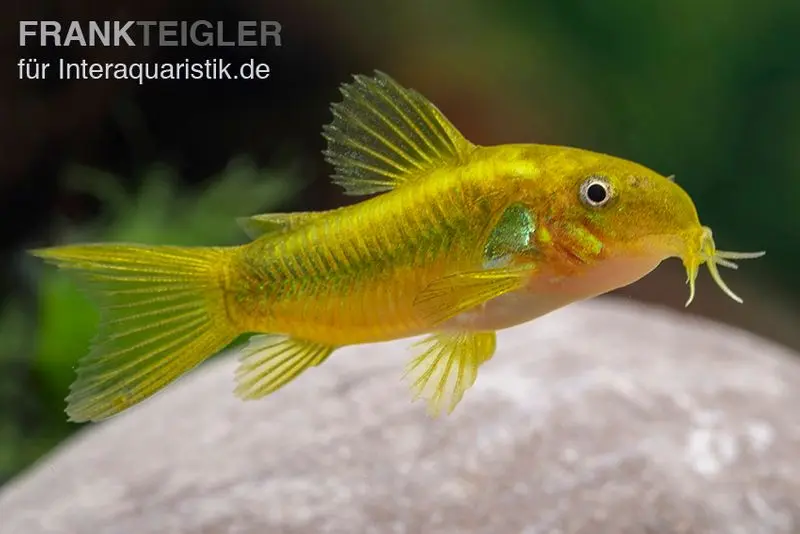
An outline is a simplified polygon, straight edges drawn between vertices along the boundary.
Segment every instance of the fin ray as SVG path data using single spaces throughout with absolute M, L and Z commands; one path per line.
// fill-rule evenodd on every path
M 392 152 L 398 157 L 406 161 L 411 165 L 421 170 L 422 166 L 377 130 L 364 123 L 356 114 L 348 110 L 346 112 L 347 117 L 342 117 L 340 112 L 338 118 L 343 120 L 347 118 L 352 122 L 359 126 L 383 146 Z M 342 143 L 377 159 L 400 171 L 404 174 L 411 172 L 409 168 L 403 165 L 398 161 L 371 148 L 367 145 L 357 142 L 352 138 L 344 138 Z M 375 168 L 363 165 L 362 168 L 378 172 L 382 172 Z M 381 122 L 385 122 L 382 116 L 378 113 L 374 113 Z M 345 96 L 352 98 L 350 93 L 346 91 Z M 374 108 L 366 105 L 368 109 L 374 112 Z M 340 158 L 340 161 L 348 161 L 348 158 Z M 365 99 L 359 99 L 363 104 Z M 336 108 L 341 111 L 344 108 Z M 384 174 L 389 175 L 384 170 Z M 352 157 L 349 161 L 353 161 Z
M 100 310 L 100 324 L 88 354 L 79 361 L 76 378 L 67 397 L 67 414 L 73 422 L 97 421 L 110 417 L 146 399 L 233 341 L 238 333 L 228 322 L 219 318 L 220 313 L 224 314 L 224 302 L 219 277 L 227 249 L 208 247 L 183 247 L 116 244 L 78 244 L 31 251 L 32 254 L 75 274 Z
M 369 105 L 365 99 L 361 99 L 377 118 L 399 138 L 403 140 L 413 150 L 429 164 L 433 164 L 435 160 L 423 151 L 421 147 L 410 138 L 405 132 L 390 121 L 377 109 L 373 106 Z M 386 97 L 385 93 L 379 91 L 377 95 L 384 101 L 395 111 L 398 116 L 402 118 L 406 125 L 412 129 L 421 140 L 426 141 L 433 148 L 422 132 L 420 132 L 403 111 L 390 99 Z M 404 158 L 410 164 L 418 170 L 424 169 L 423 163 L 411 158 L 409 155 L 402 152 L 395 152 L 400 156 Z M 401 166 L 395 162 L 394 165 L 400 170 L 407 172 L 411 169 Z M 374 83 L 369 85 L 374 89 Z
M 425 174 L 435 168 L 458 164 L 475 145 L 466 140 L 441 112 L 428 100 L 416 91 L 404 88 L 384 73 L 376 70 L 374 78 L 356 74 L 353 82 L 341 85 L 343 101 L 332 105 L 333 121 L 323 128 L 323 135 L 329 144 L 324 152 L 327 162 L 334 166 L 333 182 L 343 187 L 348 195 L 363 195 L 387 191 Z
M 479 366 L 492 357 L 496 348 L 496 332 L 449 332 L 430 335 L 414 345 L 428 347 L 408 364 L 404 378 L 412 377 L 411 387 L 415 394 L 414 399 L 424 398 L 428 405 L 428 412 L 434 417 L 439 415 L 444 408 L 448 414 L 452 412 L 462 399 L 464 394 L 475 382 Z
M 241 362 L 236 372 L 237 386 L 234 393 L 239 397 L 248 400 L 261 398 L 283 387 L 309 367 L 318 366 L 327 359 L 336 347 L 321 344 L 280 335 L 257 335 L 252 337 L 247 346 L 243 349 Z
M 438 324 L 501 295 L 521 288 L 533 269 L 530 265 L 515 266 L 486 270 L 457 273 L 445 276 L 431 283 L 417 297 L 414 302 L 414 307 L 422 320 L 428 321 L 432 324 Z

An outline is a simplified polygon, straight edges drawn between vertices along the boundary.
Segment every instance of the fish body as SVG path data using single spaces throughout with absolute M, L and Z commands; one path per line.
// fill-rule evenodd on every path
M 323 131 L 328 143 L 326 158 L 335 168 L 334 181 L 352 195 L 371 195 L 367 200 L 331 211 L 256 215 L 239 221 L 253 240 L 236 247 L 183 247 L 118 244 L 78 244 L 37 250 L 32 253 L 75 273 L 87 284 L 102 313 L 98 335 L 89 354 L 80 363 L 66 409 L 72 421 L 102 420 L 141 402 L 243 334 L 253 334 L 236 374 L 236 395 L 254 400 L 276 391 L 341 347 L 428 334 L 407 370 L 418 396 L 426 397 L 432 413 L 452 411 L 475 380 L 479 366 L 495 354 L 496 331 L 529 321 L 556 309 L 635 282 L 670 257 L 680 257 L 687 269 L 691 302 L 698 267 L 705 263 L 720 287 L 738 301 L 719 276 L 716 266 L 734 267 L 733 261 L 763 254 L 716 251 L 710 229 L 701 225 L 690 196 L 672 180 L 634 162 L 577 148 L 530 144 L 479 146 L 467 141 L 433 104 L 380 72 L 372 78 L 360 76 L 342 88 L 343 102 L 333 105 L 334 120 Z
M 240 249 L 229 285 L 229 312 L 241 319 L 241 327 L 249 331 L 276 331 L 323 343 L 343 345 L 385 341 L 425 333 L 438 326 L 415 309 L 415 298 L 437 279 L 456 273 L 490 268 L 498 259 L 517 263 L 536 262 L 537 268 L 527 273 L 524 286 L 458 315 L 440 325 L 443 330 L 497 330 L 523 323 L 577 300 L 588 298 L 631 283 L 656 267 L 660 259 L 610 261 L 600 248 L 586 251 L 579 246 L 562 247 L 572 236 L 564 232 L 557 208 L 549 210 L 547 176 L 560 176 L 530 162 L 541 162 L 572 152 L 577 159 L 605 158 L 582 150 L 540 145 L 515 145 L 476 150 L 457 170 L 436 171 L 408 185 L 354 205 L 336 210 L 335 215 L 321 214 L 290 233 L 269 234 Z M 486 248 L 504 213 L 512 206 L 521 206 L 529 220 L 512 251 L 494 258 Z M 539 180 L 539 187 L 529 192 L 521 182 Z M 536 212 L 526 206 L 542 206 Z
M 429 331 L 432 324 L 414 310 L 414 300 L 430 283 L 448 274 L 480 268 L 482 260 L 481 241 L 485 240 L 492 221 L 503 202 L 493 192 L 491 180 L 483 180 L 475 173 L 464 172 L 441 176 L 437 172 L 421 181 L 319 217 L 291 232 L 266 235 L 241 248 L 232 261 L 236 263 L 229 280 L 232 314 L 242 318 L 242 324 L 255 331 L 282 332 L 323 343 L 342 345 L 390 340 Z

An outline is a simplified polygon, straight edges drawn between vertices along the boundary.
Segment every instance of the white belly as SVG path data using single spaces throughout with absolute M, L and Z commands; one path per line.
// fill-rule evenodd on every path
M 532 277 L 528 285 L 524 288 L 515 292 L 502 295 L 466 312 L 462 313 L 443 324 L 443 329 L 450 331 L 479 331 L 500 330 L 530 321 L 574 302 L 594 297 L 635 282 L 656 268 L 663 258 L 619 258 L 604 261 L 596 266 L 585 269 L 580 275 L 564 278 L 539 273 Z

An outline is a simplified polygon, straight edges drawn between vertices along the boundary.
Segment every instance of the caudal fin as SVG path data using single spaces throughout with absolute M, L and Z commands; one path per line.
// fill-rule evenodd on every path
M 116 414 L 146 399 L 230 343 L 239 334 L 226 316 L 221 278 L 222 269 L 230 249 L 221 248 L 129 245 L 125 244 L 80 244 L 33 250 L 32 254 L 75 274 L 86 284 L 88 294 L 98 305 L 101 316 L 97 335 L 88 354 L 79 362 L 76 379 L 69 391 L 66 411 L 71 421 L 80 422 L 101 420 Z

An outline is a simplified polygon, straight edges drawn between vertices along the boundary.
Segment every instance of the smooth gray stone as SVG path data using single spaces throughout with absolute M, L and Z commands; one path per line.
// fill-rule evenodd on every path
M 681 314 L 608 299 L 571 306 L 528 324 L 500 333 L 497 356 L 486 364 L 455 414 L 433 421 L 400 380 L 411 340 L 348 348 L 270 397 L 246 404 L 232 396 L 234 357 L 215 360 L 147 402 L 118 417 L 87 429 L 0 492 L 0 534 L 425 533 L 623 534 L 670 533 L 767 534 L 800 533 L 800 361 L 795 354 L 746 333 Z

